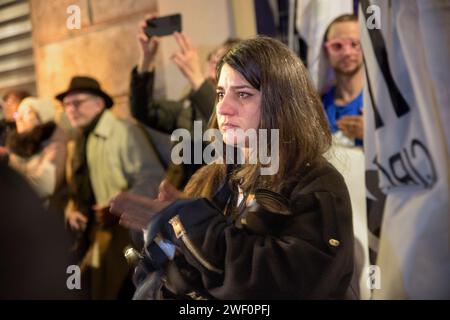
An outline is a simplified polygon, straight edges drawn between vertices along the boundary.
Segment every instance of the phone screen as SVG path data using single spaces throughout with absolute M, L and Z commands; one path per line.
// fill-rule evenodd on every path
M 180 32 L 182 31 L 181 24 L 181 14 L 173 14 L 175 15 L 170 15 L 147 20 L 147 27 L 145 28 L 145 32 L 148 37 L 155 36 L 164 36 L 173 34 L 175 31 Z

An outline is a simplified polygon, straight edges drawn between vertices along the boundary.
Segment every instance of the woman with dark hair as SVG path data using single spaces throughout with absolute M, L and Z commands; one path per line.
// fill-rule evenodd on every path
M 331 137 L 319 98 L 314 89 L 300 60 L 281 42 L 265 37 L 259 37 L 238 43 L 222 58 L 217 67 L 217 106 L 209 126 L 220 129 L 225 145 L 236 147 L 238 130 L 259 129 L 279 129 L 279 151 L 271 144 L 271 154 L 279 152 L 279 171 L 272 175 L 261 175 L 262 163 L 237 165 L 223 164 L 210 164 L 199 170 L 191 179 L 182 194 L 178 194 L 165 183 L 161 185 L 158 199 L 152 200 L 123 193 L 112 202 L 112 213 L 120 216 L 122 224 L 133 228 L 148 228 L 146 246 L 140 257 L 135 279 L 138 286 L 135 297 L 141 299 L 181 298 L 208 299 L 313 299 L 346 298 L 353 271 L 353 238 L 351 208 L 347 189 L 342 177 L 322 156 L 330 148 Z M 253 152 L 247 140 L 239 147 L 244 154 L 249 155 Z

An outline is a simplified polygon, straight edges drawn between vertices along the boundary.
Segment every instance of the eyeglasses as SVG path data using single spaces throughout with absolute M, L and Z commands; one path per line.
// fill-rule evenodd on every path
M 350 38 L 348 39 L 338 39 L 330 40 L 325 43 L 325 46 L 330 53 L 337 54 L 342 54 L 344 51 L 344 47 L 348 47 L 357 52 L 361 52 L 361 45 L 359 40 Z
M 62 106 L 66 109 L 70 106 L 72 105 L 75 109 L 78 109 L 82 104 L 91 99 L 91 97 L 89 97 L 87 98 L 74 100 L 69 102 L 63 102 Z

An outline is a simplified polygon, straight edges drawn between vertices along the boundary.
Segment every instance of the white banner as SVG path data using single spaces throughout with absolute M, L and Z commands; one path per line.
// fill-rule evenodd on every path
M 386 195 L 377 264 L 380 268 L 381 287 L 373 292 L 374 299 L 450 299 L 450 293 L 449 180 L 449 134 L 450 44 L 450 2 L 445 0 L 423 1 L 370 1 L 362 0 L 360 14 L 362 43 L 366 64 L 366 85 L 364 95 L 365 136 L 364 140 L 367 172 L 377 171 L 380 187 Z M 367 21 L 374 13 L 372 4 L 379 13 L 380 29 L 367 27 Z

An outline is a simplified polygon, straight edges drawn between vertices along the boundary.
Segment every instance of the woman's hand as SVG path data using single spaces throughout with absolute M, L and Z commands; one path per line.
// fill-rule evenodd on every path
M 177 189 L 166 180 L 163 180 L 160 185 L 159 188 L 158 200 L 163 201 L 176 201 L 174 200 L 185 198 L 185 196 L 182 192 Z
M 146 20 L 156 18 L 156 15 L 146 15 L 145 20 L 140 22 L 139 26 L 139 30 L 137 36 L 138 43 L 140 48 L 140 57 L 138 65 L 138 70 L 139 74 L 148 70 L 153 70 L 155 66 L 155 60 L 159 45 L 159 37 L 154 37 L 148 38 L 145 33 L 145 29 L 147 25 Z
M 205 80 L 205 76 L 203 75 L 199 56 L 196 48 L 193 47 L 190 42 L 185 35 L 181 33 L 175 32 L 173 35 L 178 45 L 179 45 L 180 51 L 173 54 L 171 58 L 172 60 L 177 66 L 190 83 L 194 91 L 198 90 L 202 84 Z
M 127 228 L 140 230 L 145 229 L 153 217 L 176 200 L 184 197 L 183 193 L 178 190 L 172 185 L 165 180 L 163 180 L 159 187 L 158 199 L 152 199 L 148 197 L 133 194 L 126 192 L 120 194 L 111 201 L 110 208 L 110 213 L 120 218 L 119 224 Z
M 172 203 L 172 201 L 161 201 L 158 199 L 152 199 L 147 197 L 124 192 L 113 199 L 110 205 L 110 213 L 120 218 L 119 224 L 126 228 L 140 230 L 145 229 L 155 215 Z

